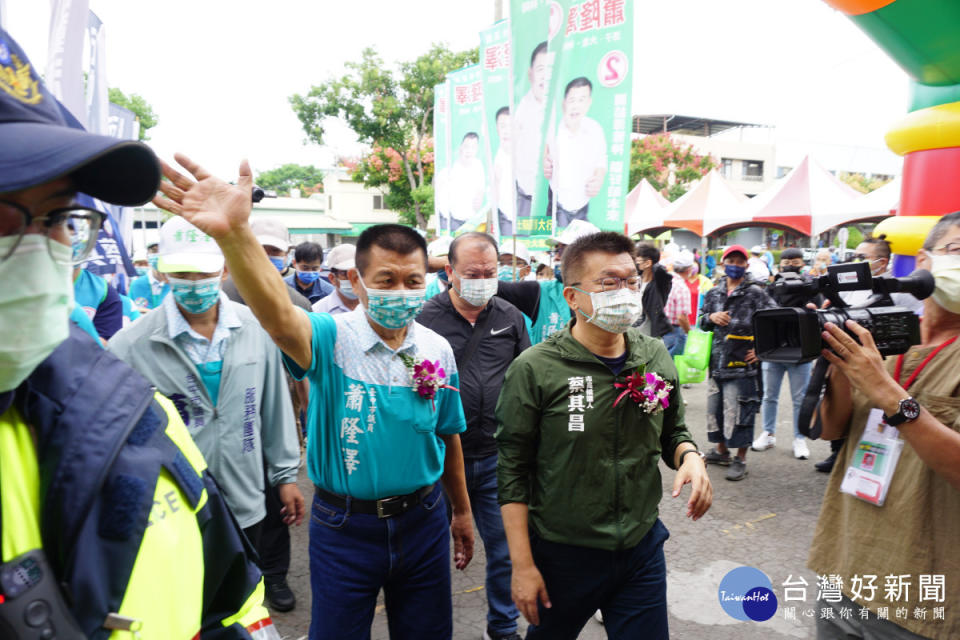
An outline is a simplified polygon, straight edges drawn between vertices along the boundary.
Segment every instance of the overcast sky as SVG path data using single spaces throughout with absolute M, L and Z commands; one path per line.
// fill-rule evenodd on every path
M 293 93 L 306 93 L 311 85 L 342 73 L 345 61 L 357 59 L 363 47 L 374 46 L 388 64 L 416 57 L 438 40 L 458 50 L 478 46 L 477 32 L 494 20 L 494 0 L 349 0 L 162 0 L 89 0 L 106 27 L 108 85 L 143 96 L 159 115 L 160 124 L 149 133 L 156 152 L 167 159 L 177 150 L 184 151 L 220 175 L 232 177 L 241 157 L 248 157 L 257 172 L 290 162 L 327 166 L 334 153 L 303 142 L 305 137 L 287 99 Z M 635 0 L 634 113 L 669 113 L 740 120 L 777 126 L 778 141 L 884 147 L 883 136 L 891 123 L 906 113 L 908 87 L 906 75 L 846 18 L 818 0 Z M 41 71 L 45 68 L 50 2 L 39 0 L 6 0 L 7 27 Z M 353 155 L 359 150 L 346 128 L 332 126 L 327 139 L 334 152 Z

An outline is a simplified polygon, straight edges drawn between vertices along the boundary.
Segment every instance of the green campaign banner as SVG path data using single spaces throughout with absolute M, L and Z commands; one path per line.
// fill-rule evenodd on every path
M 631 70 L 633 51 L 633 3 L 628 0 L 563 0 L 562 43 L 559 47 L 552 74 L 552 88 L 547 108 L 548 125 L 542 161 L 542 173 L 549 182 L 548 207 L 557 233 L 575 220 L 585 220 L 602 229 L 623 232 L 624 201 L 629 181 Z
M 511 53 L 511 97 L 513 165 L 516 197 L 514 234 L 524 237 L 530 236 L 544 239 L 552 235 L 552 223 L 546 212 L 547 185 L 541 170 L 546 110 L 550 90 L 550 76 L 555 52 L 550 49 L 551 34 L 559 33 L 563 10 L 559 4 L 545 0 L 511 0 L 510 9 Z
M 437 235 L 449 234 L 449 228 L 444 229 L 440 221 L 449 220 L 449 197 L 447 185 L 445 179 L 449 172 L 450 158 L 450 85 L 448 81 L 434 87 L 433 129 L 434 133 L 434 199 Z
M 444 182 L 449 199 L 447 227 L 452 234 L 476 229 L 485 223 L 488 206 L 488 178 L 489 172 L 482 149 L 485 142 L 481 138 L 484 133 L 483 92 L 480 66 L 475 64 L 448 74 L 447 80 L 451 88 L 450 117 L 450 162 Z
M 510 89 L 510 29 L 508 20 L 502 20 L 480 33 L 480 47 L 479 56 L 483 89 L 484 143 L 487 165 L 492 168 L 488 176 L 490 209 L 494 212 L 493 221 L 494 229 L 488 231 L 495 236 L 511 236 L 514 232 L 516 193 L 512 167 Z
M 516 219 L 517 235 L 532 237 L 528 244 L 533 249 L 547 248 L 546 241 L 555 231 L 549 207 L 550 197 L 548 181 L 543 172 L 544 148 L 551 113 L 549 97 L 555 93 L 556 77 L 553 70 L 565 40 L 563 25 L 565 13 L 564 5 L 555 0 L 511 0 L 512 80 L 514 171 L 517 192 Z

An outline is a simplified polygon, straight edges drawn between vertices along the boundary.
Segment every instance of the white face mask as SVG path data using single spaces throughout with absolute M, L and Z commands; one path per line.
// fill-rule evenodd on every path
M 484 307 L 492 297 L 496 294 L 499 284 L 498 278 L 480 278 L 468 279 L 460 276 L 460 288 L 455 290 L 467 303 L 475 307 Z
M 627 331 L 641 315 L 642 309 L 641 296 L 639 292 L 624 288 L 603 292 L 587 292 L 575 287 L 579 291 L 589 294 L 593 308 L 593 316 L 588 316 L 583 311 L 577 310 L 591 323 L 602 329 L 611 333 L 621 334 Z
M 932 298 L 940 307 L 954 314 L 960 314 L 960 256 L 948 255 L 936 255 L 926 252 L 932 262 L 930 270 L 935 279 L 935 288 Z
M 14 253 L 0 264 L 0 362 L 0 393 L 14 389 L 30 375 L 36 367 L 54 351 L 69 335 L 69 318 L 74 302 L 71 260 L 73 249 L 38 234 L 24 235 Z M 0 256 L 16 241 L 16 237 L 2 237 L 0 241 Z M 51 251 L 57 255 L 57 261 L 51 255 Z

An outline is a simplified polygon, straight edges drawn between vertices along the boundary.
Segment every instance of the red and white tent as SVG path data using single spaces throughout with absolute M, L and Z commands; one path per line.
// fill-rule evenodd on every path
M 644 178 L 628 193 L 625 203 L 625 227 L 626 235 L 631 236 L 638 233 L 664 229 L 663 219 L 665 209 L 671 203 L 655 189 L 651 183 Z
M 867 194 L 860 196 L 855 202 L 854 206 L 849 213 L 860 219 L 883 217 L 894 215 L 899 208 L 902 180 L 899 176 L 885 185 Z
M 696 186 L 670 205 L 665 212 L 664 223 L 665 227 L 686 229 L 702 237 L 707 236 L 720 229 L 750 226 L 750 218 L 744 216 L 743 207 L 747 197 L 733 189 L 725 179 L 714 169 L 702 179 Z
M 759 194 L 749 202 L 744 211 L 745 217 L 760 225 L 766 224 L 791 229 L 803 234 L 817 236 L 831 228 L 871 216 L 854 214 L 860 193 L 837 178 L 808 155 L 790 173 L 767 190 Z

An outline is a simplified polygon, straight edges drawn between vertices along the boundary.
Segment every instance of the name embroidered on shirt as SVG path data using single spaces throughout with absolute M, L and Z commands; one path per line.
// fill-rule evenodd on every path
M 573 432 L 583 432 L 585 425 L 583 412 L 588 408 L 592 408 L 591 402 L 593 398 L 592 377 L 573 376 L 568 378 L 568 411 L 569 415 L 568 426 L 568 431 Z

